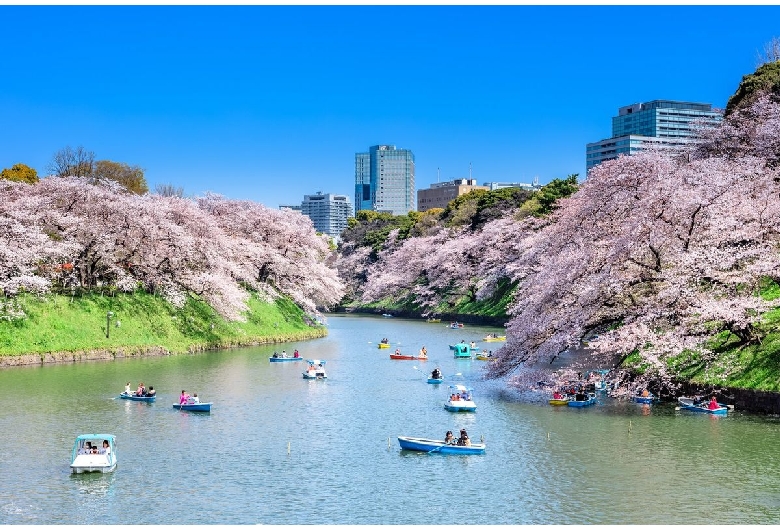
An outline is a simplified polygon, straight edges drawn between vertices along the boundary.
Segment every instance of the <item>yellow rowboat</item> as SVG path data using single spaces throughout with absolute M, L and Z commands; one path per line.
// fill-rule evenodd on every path
M 426 321 L 426 322 L 431 323 L 441 323 L 441 319 L 439 318 L 428 318 Z
M 496 357 L 489 356 L 483 355 L 476 355 L 476 360 L 485 361 L 492 361 L 496 360 Z
M 378 343 L 378 347 L 379 349 L 386 348 L 390 348 L 390 344 L 388 343 Z
M 498 336 L 494 337 L 492 336 L 488 336 L 483 338 L 484 343 L 485 342 L 493 342 L 506 341 L 506 336 Z
M 549 404 L 555 406 L 564 406 L 568 405 L 569 399 L 567 398 L 563 398 L 561 399 L 551 399 L 549 400 Z

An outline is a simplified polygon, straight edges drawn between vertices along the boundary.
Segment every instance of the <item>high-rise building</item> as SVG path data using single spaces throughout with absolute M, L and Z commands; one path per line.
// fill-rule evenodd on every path
M 712 108 L 711 104 L 663 100 L 656 100 L 645 103 L 638 103 L 619 108 L 618 115 L 612 118 L 612 138 L 586 144 L 586 171 L 602 162 L 616 158 L 621 154 L 630 155 L 652 147 L 677 151 L 697 141 L 696 136 L 698 128 L 717 125 L 721 120 L 723 115 L 722 111 Z
M 393 145 L 377 145 L 369 148 L 369 153 L 355 153 L 355 210 L 372 210 L 391 213 L 395 215 L 403 215 L 415 209 L 415 178 L 414 155 L 409 149 L 398 149 Z
M 346 195 L 318 193 L 314 195 L 305 195 L 301 207 L 301 213 L 307 216 L 311 219 L 315 229 L 332 237 L 338 238 L 343 230 L 347 227 L 347 219 L 353 216 L 352 206 L 349 197 Z
M 428 189 L 422 189 L 417 191 L 417 199 L 418 211 L 422 212 L 434 208 L 446 208 L 451 201 L 460 196 L 475 190 L 488 190 L 488 186 L 479 186 L 476 179 L 456 179 L 452 181 L 440 183 L 432 183 Z

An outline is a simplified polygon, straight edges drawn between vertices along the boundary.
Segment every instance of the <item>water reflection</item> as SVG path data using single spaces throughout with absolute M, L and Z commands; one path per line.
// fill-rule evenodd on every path
M 546 394 L 509 389 L 504 382 L 482 380 L 483 362 L 455 360 L 448 344 L 479 339 L 496 328 L 467 327 L 457 330 L 418 321 L 349 316 L 329 317 L 329 337 L 285 345 L 287 352 L 297 348 L 305 358 L 327 359 L 328 380 L 303 380 L 301 363 L 268 363 L 276 345 L 184 356 L 0 371 L 0 477 L 0 524 L 407 524 L 693 524 L 780 523 L 780 463 L 772 458 L 780 420 L 732 414 L 724 418 L 682 413 L 667 405 L 639 405 L 601 397 L 597 405 L 583 409 L 548 406 Z M 69 458 L 74 437 L 86 431 L 117 434 L 119 465 L 112 474 L 70 475 Z M 462 429 L 475 441 L 484 436 L 487 454 L 473 456 L 428 454 L 400 451 L 397 435 L 439 438 Z M 443 409 L 449 384 L 429 385 L 426 377 L 435 366 L 473 389 L 478 411 L 460 414 Z M 430 359 L 427 363 L 391 361 L 387 349 L 377 349 L 375 341 L 385 336 L 414 352 L 425 343 Z M 215 402 L 211 415 L 186 414 L 171 408 L 183 387 Z M 159 398 L 152 404 L 115 399 L 128 380 L 153 381 Z M 490 502 L 449 503 L 453 476 L 487 493 Z M 34 444 L 37 458 L 21 459 L 14 449 L 20 440 Z M 388 492 L 425 492 L 403 497 L 403 502 L 388 502 Z

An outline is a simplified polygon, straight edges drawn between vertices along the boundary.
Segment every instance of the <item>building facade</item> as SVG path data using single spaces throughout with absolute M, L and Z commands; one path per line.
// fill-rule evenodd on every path
M 431 184 L 429 189 L 417 190 L 417 203 L 418 211 L 422 212 L 434 208 L 446 208 L 450 201 L 473 190 L 481 189 L 488 191 L 489 187 L 477 185 L 476 179 L 458 179 L 448 182 Z
M 311 219 L 316 231 L 324 233 L 334 238 L 338 238 L 346 227 L 348 218 L 353 217 L 353 211 L 350 199 L 347 195 L 318 193 L 314 195 L 305 195 L 301 207 L 301 213 L 307 216 Z
M 369 148 L 368 153 L 355 153 L 355 210 L 372 210 L 391 213 L 395 215 L 404 215 L 410 211 L 415 210 L 415 178 L 414 155 L 409 149 L 398 149 L 393 145 L 377 145 Z
M 664 150 L 679 151 L 696 141 L 697 131 L 702 127 L 710 127 L 718 124 L 722 120 L 723 112 L 712 108 L 711 104 L 663 100 L 656 100 L 645 103 L 638 103 L 618 108 L 618 116 L 612 117 L 612 137 L 586 145 L 586 171 L 604 161 L 617 158 L 620 154 L 631 155 L 652 147 Z

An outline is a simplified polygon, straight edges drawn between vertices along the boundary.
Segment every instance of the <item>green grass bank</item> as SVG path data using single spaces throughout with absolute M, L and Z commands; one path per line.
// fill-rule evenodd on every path
M 79 296 L 49 295 L 43 299 L 29 294 L 0 301 L 0 366 L 152 355 L 184 354 L 211 349 L 310 339 L 324 336 L 328 333 L 324 326 L 307 324 L 307 317 L 300 308 L 285 298 L 271 303 L 263 301 L 253 294 L 250 300 L 245 322 L 230 322 L 221 317 L 207 304 L 191 296 L 182 308 L 176 308 L 159 296 L 140 292 L 132 294 L 103 295 L 97 292 Z

